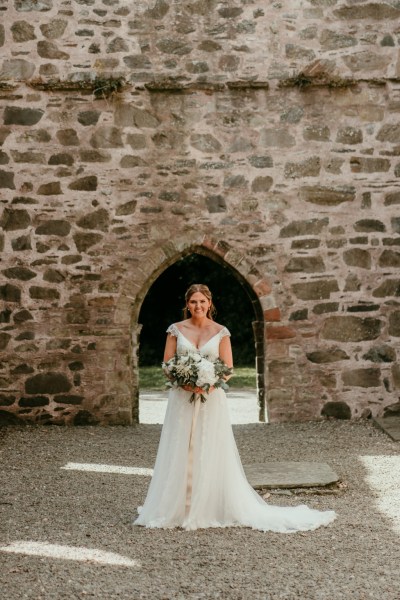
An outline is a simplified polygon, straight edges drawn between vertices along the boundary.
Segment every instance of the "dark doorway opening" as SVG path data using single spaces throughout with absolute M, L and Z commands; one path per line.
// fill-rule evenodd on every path
M 212 292 L 214 303 L 217 309 L 215 320 L 226 326 L 231 332 L 235 366 L 254 366 L 255 360 L 254 335 L 252 325 L 255 317 L 251 302 L 244 288 L 233 275 L 229 267 L 223 267 L 207 257 L 199 254 L 192 254 L 174 263 L 164 271 L 152 285 L 143 302 L 139 316 L 139 321 L 143 326 L 141 331 L 139 361 L 140 366 L 152 366 L 160 364 L 164 348 L 167 327 L 172 323 L 177 322 L 183 319 L 184 295 L 189 286 L 194 283 L 206 283 Z
M 259 357 L 263 352 L 263 331 L 262 314 L 257 297 L 247 281 L 231 267 L 197 252 L 193 252 L 178 260 L 164 270 L 152 284 L 143 301 L 139 315 L 138 322 L 141 327 L 139 345 L 139 365 L 142 375 L 139 379 L 141 389 L 149 387 L 143 376 L 151 366 L 160 369 L 168 326 L 183 319 L 184 293 L 192 283 L 205 283 L 210 288 L 217 311 L 215 320 L 230 329 L 235 367 L 251 367 L 254 371 L 252 387 L 258 391 L 255 401 L 258 406 L 260 419 L 264 420 L 264 400 L 263 367 Z

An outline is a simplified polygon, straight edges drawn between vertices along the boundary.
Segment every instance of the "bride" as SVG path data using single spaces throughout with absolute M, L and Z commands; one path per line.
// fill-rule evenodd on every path
M 281 507 L 267 504 L 250 485 L 245 476 L 232 431 L 226 395 L 222 389 L 211 387 L 207 394 L 202 388 L 171 388 L 153 475 L 144 505 L 138 508 L 139 515 L 134 524 L 152 528 L 171 528 L 178 527 L 188 530 L 213 527 L 244 526 L 263 531 L 288 532 L 312 530 L 333 521 L 336 515 L 333 511 L 320 512 L 303 505 L 292 507 Z M 233 364 L 229 330 L 213 321 L 214 308 L 211 293 L 207 286 L 195 283 L 186 292 L 185 320 L 169 326 L 163 361 L 167 361 L 176 354 L 180 355 L 195 351 L 213 360 L 219 357 L 231 368 Z M 194 402 L 189 402 L 193 392 L 197 393 Z M 201 392 L 208 399 L 203 403 L 200 399 Z

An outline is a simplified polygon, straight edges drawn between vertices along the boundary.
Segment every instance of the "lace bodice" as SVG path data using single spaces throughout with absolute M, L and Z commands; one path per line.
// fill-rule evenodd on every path
M 179 329 L 176 324 L 171 324 L 166 331 L 177 338 L 177 354 L 187 354 L 188 352 L 195 351 L 214 359 L 218 358 L 219 354 L 219 345 L 222 338 L 230 335 L 229 330 L 225 327 L 223 327 L 203 344 L 198 349 L 190 340 L 189 341 Z

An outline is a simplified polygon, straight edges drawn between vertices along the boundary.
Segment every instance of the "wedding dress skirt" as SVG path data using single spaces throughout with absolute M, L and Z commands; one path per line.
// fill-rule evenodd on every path
M 152 528 L 169 528 L 180 527 L 187 530 L 214 527 L 244 526 L 263 531 L 272 531 L 285 533 L 312 530 L 332 522 L 336 516 L 333 511 L 320 512 L 303 505 L 292 507 L 281 507 L 267 504 L 248 483 L 241 462 L 233 434 L 225 391 L 217 389 L 208 394 L 206 403 L 202 403 L 198 397 L 193 403 L 188 402 L 192 393 L 179 388 L 173 388 L 170 392 L 153 475 L 144 505 L 138 508 L 139 515 L 134 524 Z M 217 358 L 220 338 L 230 333 L 224 328 L 198 351 L 212 358 Z M 177 353 L 197 350 L 179 331 L 177 327 L 173 325 L 178 339 Z M 168 331 L 174 335 L 170 327 Z

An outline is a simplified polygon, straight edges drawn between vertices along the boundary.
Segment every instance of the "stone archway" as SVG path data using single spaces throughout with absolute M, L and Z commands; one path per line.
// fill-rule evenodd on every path
M 131 314 L 131 360 L 129 377 L 132 393 L 132 420 L 137 423 L 139 419 L 139 389 L 138 366 L 139 336 L 142 325 L 138 323 L 139 312 L 144 299 L 151 286 L 161 273 L 178 260 L 192 253 L 201 254 L 222 265 L 229 268 L 232 273 L 243 287 L 250 299 L 254 313 L 253 327 L 255 343 L 257 382 L 257 391 L 260 421 L 265 421 L 266 415 L 266 367 L 265 352 L 266 322 L 280 320 L 279 311 L 276 307 L 271 292 L 271 286 L 245 254 L 236 249 L 231 248 L 222 240 L 207 237 L 197 241 L 176 241 L 160 248 L 155 249 L 143 258 L 143 274 L 142 284 L 140 288 L 137 281 L 129 283 L 129 287 L 133 285 L 135 289 L 127 289 L 121 297 L 119 310 L 123 310 L 130 306 Z

